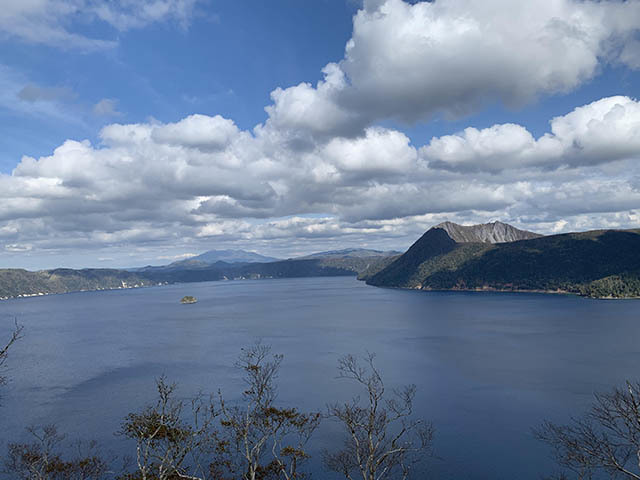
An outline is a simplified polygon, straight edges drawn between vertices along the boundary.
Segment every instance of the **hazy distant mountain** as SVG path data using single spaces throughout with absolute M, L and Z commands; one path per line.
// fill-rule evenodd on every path
M 235 263 L 264 263 L 277 261 L 277 258 L 265 256 L 257 253 L 243 250 L 211 250 L 197 256 L 184 260 L 171 263 L 169 266 L 173 267 L 184 266 L 202 266 L 211 265 L 220 261 L 232 264 Z
M 370 249 L 356 248 L 346 248 L 348 249 L 326 251 L 314 253 L 303 257 L 299 257 L 296 259 L 321 258 L 360 258 L 383 257 L 387 257 L 401 254 L 401 252 L 393 251 L 383 251 Z
M 171 283 L 243 279 L 309 277 L 312 276 L 350 276 L 379 270 L 389 263 L 394 257 L 387 254 L 396 252 L 384 252 L 362 249 L 348 249 L 343 251 L 323 252 L 312 257 L 278 260 L 251 252 L 235 250 L 211 251 L 197 257 L 163 266 L 149 266 L 132 270 L 99 270 L 95 269 L 75 270 L 62 269 L 38 272 L 31 272 L 15 269 L 0 270 L 0 298 L 55 293 L 62 293 L 81 290 L 93 290 L 134 287 Z
M 181 263 L 176 267 L 171 266 L 146 268 L 142 273 L 148 278 L 158 282 L 185 282 L 230 279 L 286 278 L 320 276 L 345 276 L 362 274 L 381 269 L 397 256 L 398 252 L 383 252 L 375 250 L 359 249 L 346 249 L 318 253 L 308 256 L 270 262 L 230 263 L 221 261 L 208 265 Z
M 504 224 L 489 224 L 466 227 L 448 223 L 432 227 L 402 255 L 380 270 L 364 277 L 370 285 L 435 290 L 497 290 L 520 291 L 562 291 L 597 297 L 640 297 L 640 230 L 605 230 L 548 236 L 542 236 L 519 230 Z

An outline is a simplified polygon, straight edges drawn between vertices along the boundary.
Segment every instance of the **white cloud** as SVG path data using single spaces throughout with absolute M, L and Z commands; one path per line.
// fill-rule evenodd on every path
M 629 158 L 640 159 L 640 102 L 627 97 L 618 96 L 605 98 L 578 108 L 569 114 L 551 119 L 551 131 L 536 140 L 523 126 L 511 124 L 501 124 L 480 130 L 470 127 L 459 133 L 431 139 L 431 143 L 421 149 L 421 154 L 433 168 L 456 170 L 497 172 L 508 168 L 525 168 L 535 166 L 559 167 L 564 166 L 580 166 L 607 163 Z
M 211 117 L 203 115 L 195 114 L 184 119 L 179 122 L 165 125 L 153 129 L 152 133 L 152 137 L 156 142 L 172 145 L 179 145 L 207 150 L 221 150 L 228 146 L 233 139 L 239 135 L 239 130 L 233 122 L 218 115 Z
M 338 170 L 346 173 L 363 174 L 372 177 L 378 175 L 400 174 L 405 175 L 416 166 L 416 150 L 411 146 L 409 138 L 401 132 L 377 127 L 373 127 L 366 130 L 365 135 L 359 138 L 349 139 L 338 137 L 333 139 L 323 147 L 320 154 L 326 162 L 322 165 L 330 164 Z
M 193 253 L 181 253 L 183 254 L 172 255 L 170 256 L 164 255 L 156 257 L 161 260 L 173 260 L 171 261 L 183 260 L 191 258 L 196 256 L 199 254 Z
M 342 61 L 325 66 L 323 81 L 274 90 L 267 120 L 250 131 L 242 130 L 229 118 L 196 114 L 172 123 L 109 124 L 100 131 L 100 144 L 68 140 L 43 158 L 23 157 L 11 175 L 0 174 L 0 255 L 31 245 L 31 252 L 102 249 L 113 259 L 112 252 L 134 245 L 158 259 L 171 244 L 172 254 L 233 245 L 285 257 L 293 252 L 304 253 L 335 243 L 383 248 L 409 245 L 426 227 L 445 219 L 462 222 L 500 220 L 547 232 L 598 227 L 638 225 L 640 194 L 640 103 L 628 97 L 607 97 L 550 120 L 550 131 L 537 139 L 522 125 L 501 124 L 434 138 L 426 145 L 412 145 L 405 133 L 375 124 L 380 119 L 394 118 L 409 122 L 439 114 L 461 115 L 494 100 L 517 106 L 542 95 L 569 90 L 592 78 L 605 62 L 621 63 L 636 69 L 640 2 L 550 0 L 546 2 L 494 0 L 440 0 L 410 4 L 400 0 L 368 1 L 354 19 L 354 31 Z M 119 29 L 135 28 L 152 21 L 188 19 L 194 2 L 175 0 L 145 0 L 138 12 L 132 0 L 103 3 L 84 0 L 65 1 L 58 12 L 49 12 L 57 0 L 29 0 L 0 13 L 0 30 L 11 19 L 45 27 L 32 41 L 53 44 L 74 34 L 65 28 L 70 18 L 80 21 L 78 5 L 87 6 L 88 21 L 102 20 Z M 58 92 L 42 86 L 19 94 L 26 83 L 0 71 L 0 106 L 35 110 L 49 108 Z M 116 114 L 114 101 L 103 99 L 95 113 Z M 29 40 L 18 32 L 4 29 L 5 33 Z M 93 40 L 83 37 L 76 46 Z
M 324 80 L 319 82 L 315 88 L 310 83 L 302 83 L 296 86 L 284 89 L 278 88 L 271 93 L 271 97 L 274 103 L 265 109 L 269 115 L 268 126 L 280 130 L 299 130 L 308 131 L 315 136 L 322 137 L 338 135 L 353 135 L 359 133 L 363 120 L 357 112 L 350 111 L 346 105 L 340 105 L 339 96 L 347 87 L 343 72 L 337 64 L 330 63 L 323 70 Z
M 550 122 L 553 135 L 562 142 L 567 155 L 573 157 L 573 163 L 600 163 L 628 157 L 640 157 L 640 102 L 626 97 L 617 96 L 603 99 L 582 107 L 577 108 L 567 115 L 555 118 Z
M 98 18 L 108 23 L 120 31 L 128 30 L 134 28 L 139 28 L 151 23 L 173 19 L 179 23 L 182 28 L 188 27 L 197 0 L 121 0 L 111 1 L 96 0 L 88 2 L 89 7 Z
M 33 247 L 31 245 L 27 244 L 7 244 L 9 245 L 5 245 L 5 250 L 10 252 L 14 252 L 21 253 L 30 251 Z
M 295 129 L 318 136 L 329 133 L 351 136 L 376 120 L 392 118 L 411 123 L 441 113 L 455 117 L 470 113 L 495 100 L 511 107 L 518 107 L 542 95 L 570 91 L 597 75 L 600 66 L 609 62 L 636 68 L 640 65 L 638 43 L 634 38 L 640 30 L 640 1 L 524 0 L 485 0 L 440 0 L 410 4 L 401 0 L 381 1 L 367 1 L 354 18 L 353 33 L 341 62 L 329 64 L 324 70 L 325 78 L 315 88 L 306 83 L 285 89 L 276 89 L 272 95 L 275 104 L 267 109 L 273 123 L 280 128 Z
M 268 245 L 273 239 L 286 239 L 291 251 L 312 250 L 337 241 L 355 244 L 366 242 L 383 248 L 409 244 L 429 223 L 447 219 L 462 221 L 502 220 L 545 231 L 596 226 L 600 218 L 605 226 L 629 226 L 636 217 L 636 205 L 640 205 L 639 122 L 638 102 L 625 97 L 612 97 L 584 106 L 551 121 L 551 132 L 536 140 L 521 126 L 509 124 L 437 138 L 418 151 L 403 133 L 387 128 L 369 127 L 361 137 L 332 139 L 310 144 L 306 151 L 292 148 L 286 135 L 280 137 L 272 127 L 257 128 L 254 133 L 239 130 L 228 118 L 193 115 L 175 123 L 111 124 L 101 130 L 102 145 L 67 140 L 50 155 L 37 159 L 25 156 L 10 175 L 0 175 L 0 244 L 15 252 L 14 245 L 32 244 L 34 251 L 99 248 L 112 249 L 135 245 L 158 249 L 163 245 L 188 251 L 199 251 L 194 245 L 238 245 L 288 256 Z
M 43 44 L 66 49 L 78 49 L 88 51 L 115 47 L 116 41 L 90 37 L 73 31 L 70 25 L 74 23 L 89 23 L 97 20 L 103 22 L 120 31 L 143 27 L 151 23 L 172 20 L 178 22 L 181 27 L 187 28 L 197 0 L 3 0 L 0 10 L 0 33 L 29 43 Z

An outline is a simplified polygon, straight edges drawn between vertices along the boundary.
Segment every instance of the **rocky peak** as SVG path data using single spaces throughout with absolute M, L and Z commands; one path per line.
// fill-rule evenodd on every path
M 432 227 L 435 229 L 443 229 L 456 243 L 504 243 L 541 237 L 542 235 L 532 232 L 518 229 L 508 224 L 497 221 L 489 223 L 469 226 L 460 225 L 452 222 L 447 221 Z

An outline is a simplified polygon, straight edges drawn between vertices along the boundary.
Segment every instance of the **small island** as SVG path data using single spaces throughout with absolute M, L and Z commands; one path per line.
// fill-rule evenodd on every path
M 197 302 L 197 300 L 195 297 L 191 296 L 185 296 L 181 299 L 181 303 L 184 304 L 193 304 Z

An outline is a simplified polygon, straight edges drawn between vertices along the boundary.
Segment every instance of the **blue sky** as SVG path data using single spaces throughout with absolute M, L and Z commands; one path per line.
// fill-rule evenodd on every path
M 470 0 L 438 0 L 428 3 L 393 0 L 244 1 L 188 0 L 8 0 L 0 21 L 0 266 L 36 269 L 57 266 L 129 266 L 164 263 L 215 248 L 242 248 L 281 257 L 351 246 L 405 249 L 428 227 L 446 219 L 468 224 L 500 219 L 543 234 L 603 227 L 632 228 L 640 222 L 640 106 L 636 99 L 640 82 L 640 2 L 555 0 L 549 2 L 489 0 L 481 5 Z
M 26 43 L 19 38 L 5 37 L 0 52 L 0 62 L 28 82 L 42 87 L 68 89 L 72 96 L 64 101 L 63 109 L 70 112 L 71 120 L 63 123 L 53 116 L 15 112 L 4 107 L 0 113 L 0 121 L 6 133 L 0 141 L 1 172 L 9 173 L 24 154 L 38 157 L 49 153 L 68 138 L 96 140 L 100 126 L 112 122 L 143 122 L 151 117 L 164 122 L 173 122 L 195 112 L 232 118 L 242 129 L 250 129 L 267 118 L 264 108 L 269 102 L 269 93 L 277 87 L 293 85 L 303 81 L 316 82 L 321 78 L 323 65 L 341 57 L 351 32 L 351 18 L 357 9 L 356 3 L 348 0 L 324 0 L 309 3 L 296 0 L 266 2 L 257 0 L 242 2 L 217 2 L 212 0 L 197 4 L 186 29 L 171 19 L 122 33 L 101 21 L 71 24 L 70 30 L 80 29 L 88 36 L 116 42 L 113 48 L 88 52 Z M 104 98 L 116 99 L 119 115 L 111 119 L 92 115 L 91 107 Z

